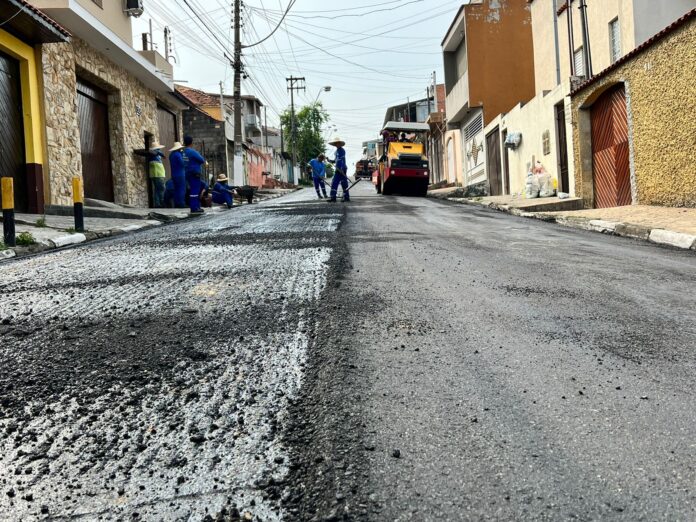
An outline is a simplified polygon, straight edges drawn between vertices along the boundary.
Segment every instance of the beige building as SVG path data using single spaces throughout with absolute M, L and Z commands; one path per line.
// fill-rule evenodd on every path
M 534 72 L 536 96 L 526 103 L 520 104 L 503 114 L 484 129 L 487 136 L 498 128 L 501 135 L 501 142 L 508 141 L 504 158 L 505 192 L 509 194 L 523 193 L 526 175 L 534 161 L 541 161 L 545 168 L 557 181 L 559 191 L 575 194 L 576 184 L 572 137 L 574 131 L 570 106 L 570 95 L 572 88 L 584 79 L 590 71 L 594 74 L 605 69 L 643 43 L 696 5 L 696 0 L 571 0 L 528 0 L 531 8 L 532 31 L 534 38 Z M 582 4 L 586 4 L 587 38 L 583 38 Z M 585 39 L 588 43 L 589 55 L 585 52 Z
M 72 204 L 71 178 L 77 174 L 82 174 L 86 198 L 137 206 L 149 206 L 150 188 L 144 159 L 134 152 L 157 140 L 167 145 L 180 138 L 180 111 L 182 106 L 173 95 L 172 67 L 162 56 L 152 51 L 136 51 L 132 45 L 132 17 L 143 14 L 140 1 L 88 0 L 30 0 L 31 4 L 40 9 L 71 32 L 72 42 L 43 46 L 41 50 L 43 77 L 47 168 L 45 174 L 45 197 L 47 206 L 63 206 Z

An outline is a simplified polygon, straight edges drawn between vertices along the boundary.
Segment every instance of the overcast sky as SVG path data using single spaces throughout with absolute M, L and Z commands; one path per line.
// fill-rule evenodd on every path
M 297 0 L 280 29 L 263 44 L 246 49 L 243 57 L 249 79 L 243 82 L 243 93 L 256 95 L 268 106 L 268 126 L 278 126 L 278 116 L 290 103 L 285 79 L 291 75 L 306 77 L 307 91 L 296 96 L 296 106 L 311 103 L 324 86 L 331 85 L 331 92 L 322 92 L 320 98 L 339 131 L 326 131 L 326 137 L 337 135 L 346 141 L 350 165 L 360 158 L 363 141 L 377 138 L 388 106 L 424 97 L 434 70 L 440 83 L 443 79 L 440 43 L 462 0 L 346 0 L 342 2 L 322 0 Z M 219 42 L 197 26 L 183 0 L 149 0 L 145 3 L 146 13 L 134 25 L 135 46 L 140 49 L 140 33 L 147 31 L 149 20 L 153 19 L 154 41 L 163 53 L 163 26 L 171 27 L 176 59 L 175 80 L 188 80 L 187 85 L 213 92 L 219 92 L 219 82 L 223 79 L 226 93 L 232 93 L 232 71 L 223 55 L 223 47 L 232 53 L 231 0 L 188 0 L 209 27 L 213 27 Z M 251 44 L 267 36 L 280 19 L 290 0 L 245 0 L 243 44 Z M 337 6 L 327 10 L 327 3 Z

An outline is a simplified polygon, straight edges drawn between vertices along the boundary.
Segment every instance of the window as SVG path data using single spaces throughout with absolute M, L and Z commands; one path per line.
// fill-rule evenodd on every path
M 103 8 L 102 1 L 103 0 L 92 0 L 92 2 L 96 4 L 98 7 Z
M 543 132 L 542 136 L 543 154 L 548 156 L 551 152 L 550 137 L 550 132 L 551 131 L 547 130 Z
M 617 17 L 609 23 L 609 38 L 611 61 L 613 63 L 620 59 L 621 55 L 621 45 L 620 30 L 619 21 Z
M 581 45 L 574 53 L 574 57 L 575 75 L 578 76 L 585 76 L 584 57 L 583 47 Z

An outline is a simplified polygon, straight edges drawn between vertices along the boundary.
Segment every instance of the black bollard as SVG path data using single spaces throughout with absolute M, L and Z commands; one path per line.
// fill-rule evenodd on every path
M 82 180 L 80 177 L 73 177 L 73 192 L 75 232 L 84 232 L 84 208 L 83 201 L 84 203 Z
M 9 177 L 2 177 L 0 188 L 2 195 L 3 234 L 3 240 L 6 246 L 12 247 L 16 246 L 15 216 L 14 213 L 14 201 L 13 178 Z

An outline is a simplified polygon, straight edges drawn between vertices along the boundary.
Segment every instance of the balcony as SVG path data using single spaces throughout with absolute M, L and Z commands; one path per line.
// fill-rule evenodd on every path
M 30 0 L 30 3 L 40 9 L 67 29 L 75 36 L 141 81 L 144 85 L 159 94 L 171 93 L 174 89 L 170 69 L 166 66 L 158 67 L 150 61 L 154 57 L 145 57 L 133 48 L 130 42 L 132 37 L 130 21 L 122 10 L 122 3 L 112 1 L 103 3 L 111 10 L 107 13 L 92 7 L 92 2 L 72 0 Z
M 459 79 L 452 89 L 451 89 L 446 98 L 446 112 L 450 123 L 456 123 L 464 117 L 470 107 L 469 90 L 469 83 L 468 70 Z

